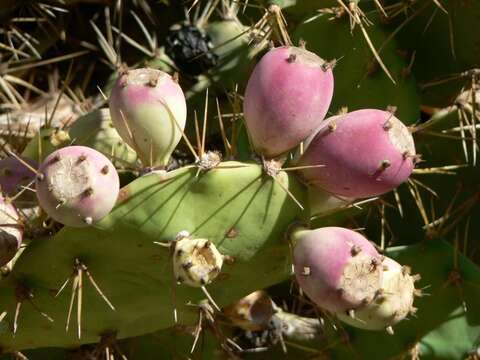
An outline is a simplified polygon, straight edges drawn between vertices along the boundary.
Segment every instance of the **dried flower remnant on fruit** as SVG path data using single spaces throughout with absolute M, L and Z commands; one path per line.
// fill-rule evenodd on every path
M 174 242 L 173 264 L 174 274 L 177 282 L 185 284 L 194 287 L 202 287 L 212 282 L 219 274 L 223 265 L 223 256 L 212 242 L 206 239 L 196 239 L 181 233 Z

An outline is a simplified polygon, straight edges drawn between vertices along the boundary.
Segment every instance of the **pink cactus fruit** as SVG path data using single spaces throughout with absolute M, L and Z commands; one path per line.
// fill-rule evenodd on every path
M 23 232 L 19 215 L 14 205 L 0 193 L 0 267 L 5 265 L 12 259 L 13 259 L 19 248 L 22 242 Z
M 381 287 L 374 299 L 370 302 L 349 313 L 337 313 L 339 319 L 355 327 L 370 330 L 381 330 L 386 329 L 388 332 L 393 333 L 392 326 L 404 319 L 410 314 L 415 313 L 416 309 L 413 305 L 415 295 L 419 295 L 420 291 L 415 288 L 414 282 L 419 279 L 419 275 L 411 275 L 408 267 L 403 266 L 386 256 L 382 264 L 383 268 L 383 277 Z
M 134 70 L 129 70 L 120 76 L 111 92 L 109 103 L 112 121 L 122 139 L 135 150 L 145 166 L 151 166 L 166 167 L 171 154 L 179 142 L 185 125 L 187 112 L 185 96 L 180 86 L 170 75 L 162 71 L 148 68 L 142 68 Z
M 298 145 L 315 130 L 325 116 L 332 100 L 334 83 L 331 67 L 328 63 L 315 54 L 302 48 L 289 46 L 271 49 L 258 63 L 251 75 L 246 88 L 244 104 L 244 116 L 253 146 L 256 151 L 267 158 L 274 158 L 284 153 Z
M 390 112 L 371 109 L 365 109 L 333 117 L 325 120 L 326 126 L 322 126 L 314 136 L 305 143 L 309 144 L 297 163 L 299 166 L 318 165 L 325 165 L 321 167 L 315 167 L 303 169 L 299 171 L 301 177 L 310 185 L 321 188 L 333 194 L 353 198 L 362 198 L 379 195 L 390 191 L 408 179 L 414 168 L 415 162 L 415 147 L 412 135 L 406 126 Z
M 355 231 L 338 227 L 326 227 L 313 230 L 298 228 L 293 231 L 291 237 L 294 244 L 294 267 L 296 278 L 301 288 L 311 300 L 324 309 L 334 312 L 344 312 L 358 307 L 362 304 L 371 301 L 381 286 L 382 274 L 381 257 L 372 244 L 363 236 Z
M 0 188 L 5 195 L 10 197 L 14 196 L 17 192 L 22 190 L 20 186 L 25 186 L 35 179 L 35 173 L 16 158 L 12 156 L 4 159 L 0 160 Z M 34 169 L 38 169 L 38 165 L 36 161 L 23 157 L 22 160 Z M 25 192 L 26 194 L 32 192 Z
M 82 146 L 70 146 L 58 150 L 49 155 L 41 165 L 37 177 L 36 183 L 37 195 L 40 206 L 55 220 L 65 225 L 77 227 L 81 227 L 89 225 L 100 220 L 110 212 L 116 202 L 119 191 L 119 177 L 114 167 L 108 158 L 96 150 Z

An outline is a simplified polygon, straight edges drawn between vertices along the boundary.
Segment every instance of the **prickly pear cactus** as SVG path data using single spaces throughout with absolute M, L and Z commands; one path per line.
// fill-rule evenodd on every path
M 72 276 L 72 283 L 83 274 L 85 284 L 83 306 L 78 308 L 83 319 L 78 328 L 82 333 L 81 342 L 93 342 L 107 329 L 116 330 L 121 338 L 139 335 L 174 325 L 174 309 L 178 307 L 179 321 L 189 322 L 196 315 L 184 305 L 189 301 L 196 302 L 204 296 L 202 291 L 185 285 L 177 285 L 173 273 L 172 255 L 169 249 L 156 244 L 158 242 L 170 246 L 180 231 L 188 231 L 193 238 L 202 237 L 211 241 L 226 259 L 218 279 L 207 288 L 218 305 L 226 305 L 252 289 L 269 286 L 288 277 L 290 269 L 288 262 L 288 244 L 282 237 L 287 225 L 301 216 L 300 210 L 281 187 L 287 188 L 302 202 L 304 197 L 301 185 L 291 176 L 280 174 L 276 182 L 263 175 L 260 165 L 225 162 L 214 169 L 197 175 L 198 169 L 193 167 L 173 171 L 147 174 L 122 189 L 119 202 L 113 211 L 93 227 L 81 230 L 63 228 L 54 238 L 36 240 L 32 247 L 15 263 L 15 270 L 34 294 L 36 307 L 61 323 L 65 321 L 71 297 L 70 285 L 55 299 L 51 293 L 60 289 L 65 280 Z M 51 326 L 29 346 L 29 332 L 38 332 L 48 321 L 27 305 L 22 310 L 15 339 L 7 333 L 2 341 L 7 347 L 10 340 L 23 347 L 60 346 L 71 346 L 79 341 L 73 333 L 66 333 L 63 326 Z M 16 302 L 15 283 L 13 278 L 10 286 L 2 282 L 2 303 L 11 304 L 7 311 L 13 316 Z M 116 310 L 111 310 L 89 281 L 90 273 Z M 246 271 L 256 278 L 255 283 L 243 282 Z M 137 294 L 134 303 L 127 294 Z M 263 268 L 262 274 L 256 274 L 259 265 Z M 43 261 L 48 262 L 51 266 L 41 267 Z M 135 263 L 129 270 L 124 264 Z M 28 323 L 35 327 L 27 331 Z M 25 317 L 32 320 L 21 323 Z M 78 292 L 80 288 L 74 287 L 72 291 Z M 77 329 L 77 325 L 72 323 L 71 327 Z
M 478 204 L 477 134 L 480 100 L 474 36 L 465 32 L 475 17 L 477 5 L 422 0 L 408 4 L 402 1 L 227 1 L 160 2 L 146 0 L 131 2 L 76 1 L 28 2 L 0 10 L 3 22 L 0 37 L 0 359 L 266 359 L 270 358 L 475 359 L 479 353 L 480 323 L 476 308 L 479 295 Z M 440 54 L 430 66 L 429 55 L 437 45 Z M 40 34 L 58 33 L 46 42 Z

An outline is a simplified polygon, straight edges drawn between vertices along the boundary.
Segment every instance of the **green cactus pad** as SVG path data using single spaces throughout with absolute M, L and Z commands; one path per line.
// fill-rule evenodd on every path
M 420 85 L 428 85 L 422 88 L 422 104 L 431 106 L 442 107 L 450 105 L 461 90 L 462 86 L 470 83 L 471 76 L 458 77 L 446 82 L 442 82 L 434 86 L 429 85 L 447 79 L 460 73 L 480 66 L 480 38 L 474 29 L 478 26 L 480 14 L 480 3 L 476 1 L 445 0 L 440 3 L 449 14 L 444 13 L 434 2 L 429 3 L 422 1 L 412 4 L 409 12 L 411 19 L 398 33 L 396 37 L 401 48 L 411 53 L 415 52 L 415 59 L 412 70 Z M 394 22 L 392 28 L 399 26 L 399 22 L 404 21 L 403 15 L 400 20 Z
M 288 246 L 284 233 L 289 224 L 302 215 L 302 211 L 287 194 L 283 188 L 287 188 L 301 202 L 305 203 L 305 190 L 293 177 L 281 172 L 275 181 L 264 175 L 260 165 L 235 162 L 226 162 L 214 169 L 197 175 L 198 168 L 188 167 L 170 172 L 156 172 L 145 175 L 122 189 L 118 204 L 111 213 L 94 227 L 81 229 L 65 228 L 52 238 L 34 240 L 17 262 L 12 274 L 0 283 L 0 304 L 9 314 L 0 326 L 0 347 L 19 349 L 52 346 L 70 347 L 78 344 L 98 341 L 100 334 L 106 331 L 117 331 L 119 338 L 136 336 L 173 326 L 173 290 L 172 263 L 169 249 L 153 243 L 172 241 L 180 231 L 185 230 L 196 236 L 210 239 L 222 254 L 230 257 L 219 276 L 207 289 L 221 307 L 255 290 L 277 283 L 287 278 L 291 272 Z M 83 306 L 82 337 L 80 341 L 76 337 L 76 309 L 72 317 L 69 334 L 64 331 L 71 290 L 71 282 L 57 298 L 52 297 L 67 278 L 72 275 L 75 258 L 84 264 L 117 310 L 112 311 L 96 292 L 84 273 L 83 276 Z M 27 300 L 23 304 L 18 323 L 18 330 L 14 338 L 6 325 L 12 322 L 15 305 L 14 286 L 19 283 L 29 286 L 35 296 L 32 302 L 56 321 L 51 323 L 39 314 Z M 201 290 L 181 285 L 176 287 L 176 304 L 181 324 L 191 324 L 196 318 L 196 312 L 184 304 L 189 301 L 196 302 L 205 297 Z
M 249 72 L 253 66 L 253 57 L 255 50 L 248 47 L 248 35 L 246 31 L 249 27 L 243 26 L 239 21 L 231 19 L 213 22 L 207 25 L 206 31 L 215 47 L 214 51 L 218 58 L 219 63 L 214 69 L 211 74 L 213 81 L 223 89 L 231 90 L 236 84 L 240 84 L 241 88 L 246 84 Z
M 109 353 L 114 355 L 116 359 L 121 359 L 118 350 L 129 360 L 167 360 L 187 358 L 191 355 L 193 359 L 225 359 L 224 354 L 220 348 L 218 339 L 214 337 L 212 333 L 205 329 L 201 332 L 199 340 L 192 356 L 190 353 L 194 339 L 192 332 L 195 330 L 195 326 L 183 327 L 170 328 L 139 337 L 134 337 L 116 342 L 109 347 Z M 23 351 L 21 352 L 30 360 L 82 360 L 91 359 L 87 354 L 96 353 L 98 359 L 106 359 L 105 351 L 99 343 L 76 348 L 67 349 L 55 348 L 46 348 Z M 12 360 L 12 354 L 7 354 L 3 356 L 0 355 L 0 360 Z

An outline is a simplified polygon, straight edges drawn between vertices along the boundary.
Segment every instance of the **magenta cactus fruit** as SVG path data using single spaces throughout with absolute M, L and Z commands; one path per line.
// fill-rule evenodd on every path
M 36 185 L 37 195 L 40 206 L 55 220 L 65 225 L 77 227 L 86 226 L 98 221 L 108 214 L 113 207 L 117 199 L 119 191 L 119 177 L 113 165 L 107 157 L 95 150 L 82 146 L 70 146 L 58 150 L 49 155 L 41 165 L 37 176 Z
M 245 94 L 244 107 L 244 115 L 252 143 L 257 153 L 268 158 L 277 157 L 298 145 L 315 130 L 327 113 L 333 94 L 334 81 L 331 66 L 315 54 L 302 48 L 290 46 L 271 49 L 260 61 L 256 66 L 248 82 Z
M 163 167 L 167 165 L 171 154 L 181 139 L 186 120 L 186 101 L 183 91 L 176 81 L 168 74 L 159 70 L 144 68 L 127 71 L 120 76 L 111 92 L 109 104 L 112 120 L 114 125 L 122 139 L 135 150 L 145 166 Z
M 392 326 L 404 319 L 410 314 L 414 314 L 417 309 L 413 307 L 414 297 L 419 291 L 415 289 L 414 282 L 418 279 L 418 275 L 410 275 L 410 269 L 385 256 L 385 258 L 382 264 L 383 268 L 383 276 L 381 288 L 373 300 L 348 314 L 344 313 L 337 313 L 339 319 L 355 327 L 370 330 L 380 330 L 387 329 L 387 331 L 392 332 Z
M 0 188 L 3 193 L 8 196 L 12 196 L 20 190 L 22 185 L 26 185 L 35 179 L 35 173 L 15 157 L 10 157 L 0 160 Z M 26 158 L 21 159 L 35 170 L 38 166 L 36 161 Z
M 0 266 L 6 265 L 9 261 L 13 259 L 19 248 L 22 242 L 23 232 L 21 225 L 19 214 L 13 204 L 10 202 L 0 193 Z
M 338 227 L 327 227 L 314 230 L 298 228 L 291 233 L 291 238 L 294 244 L 294 267 L 296 278 L 301 288 L 311 300 L 324 309 L 334 312 L 342 312 L 357 308 L 362 304 L 372 301 L 381 285 L 382 277 L 381 257 L 372 244 L 363 236 L 355 231 Z
M 362 198 L 379 195 L 390 191 L 408 179 L 413 170 L 415 163 L 415 147 L 412 135 L 407 127 L 390 112 L 371 109 L 364 109 L 326 119 L 324 124 L 312 138 L 307 141 L 308 145 L 298 162 L 298 166 L 319 165 L 325 165 L 300 170 L 299 172 L 304 181 L 310 185 L 318 187 L 336 195 L 354 198 Z

